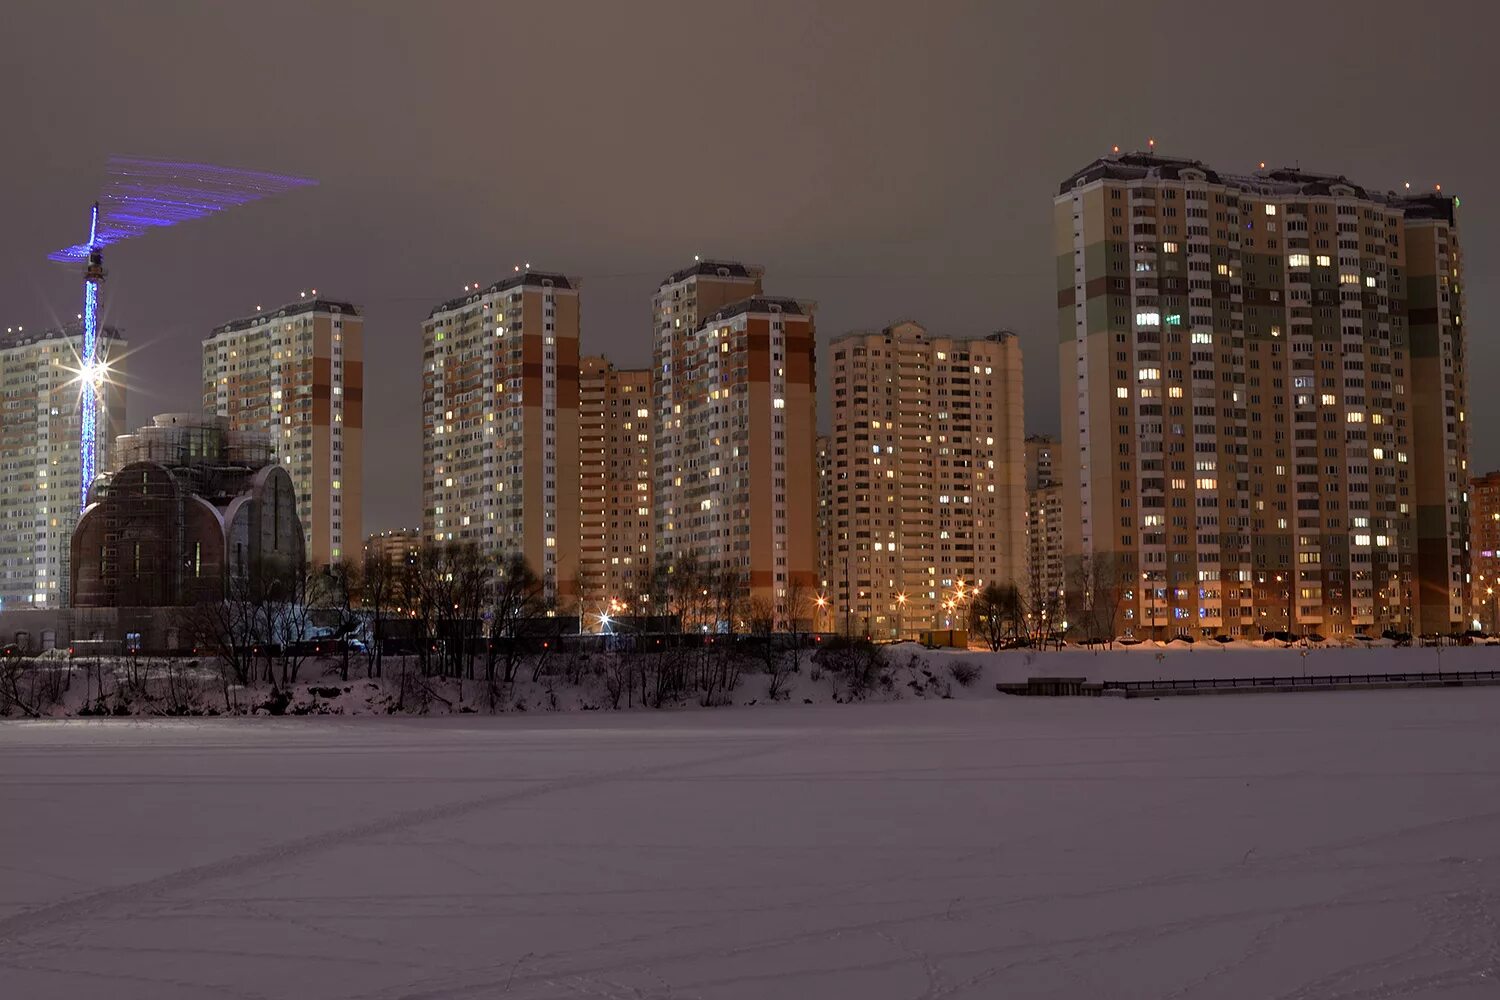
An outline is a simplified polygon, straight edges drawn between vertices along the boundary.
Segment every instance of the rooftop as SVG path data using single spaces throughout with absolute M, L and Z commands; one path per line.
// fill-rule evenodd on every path
M 705 319 L 704 326 L 740 315 L 779 313 L 794 315 L 811 315 L 813 302 L 781 297 L 757 296 L 738 301 L 725 306 Z
M 226 333 L 242 331 L 271 320 L 311 313 L 330 313 L 347 314 L 357 316 L 361 315 L 361 309 L 352 303 L 319 297 L 315 297 L 296 301 L 273 310 L 259 311 L 245 317 L 233 320 L 214 328 L 210 336 L 215 336 Z
M 71 323 L 59 328 L 30 330 L 0 331 L 0 350 L 11 349 L 49 340 L 82 338 L 82 326 L 78 323 Z M 99 328 L 98 335 L 101 339 L 118 340 L 123 339 L 123 331 L 114 326 L 104 325 Z
M 749 266 L 737 261 L 710 259 L 702 259 L 696 261 L 690 266 L 674 272 L 661 283 L 665 285 L 676 284 L 695 276 L 705 276 L 754 279 L 763 277 L 765 268 L 753 265 Z
M 580 284 L 578 280 L 557 272 L 550 272 L 528 269 L 497 281 L 482 289 L 477 289 L 464 295 L 443 301 L 429 312 L 428 319 L 442 312 L 452 311 L 476 302 L 486 296 L 500 293 L 521 287 L 552 287 L 567 290 L 577 290 Z
M 1300 195 L 1311 196 L 1330 195 L 1335 186 L 1347 187 L 1360 199 L 1382 202 L 1402 209 L 1408 217 L 1452 220 L 1455 198 L 1437 193 L 1419 194 L 1374 191 L 1352 181 L 1343 175 L 1318 173 L 1294 167 L 1281 167 L 1245 174 L 1221 173 L 1199 160 L 1166 156 L 1151 152 L 1133 151 L 1102 156 L 1068 177 L 1059 186 L 1059 195 L 1066 195 L 1079 185 L 1103 179 L 1129 180 L 1154 178 L 1180 181 L 1188 171 L 1198 172 L 1206 183 L 1224 185 L 1247 193 L 1277 196 Z

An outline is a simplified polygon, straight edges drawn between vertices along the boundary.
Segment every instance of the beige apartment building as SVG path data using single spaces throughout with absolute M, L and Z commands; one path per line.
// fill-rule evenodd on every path
M 0 609 L 66 607 L 68 603 L 69 549 L 85 486 L 80 480 L 80 404 L 82 388 L 78 380 L 83 331 L 76 325 L 61 329 L 42 330 L 10 329 L 0 335 L 0 389 L 3 393 L 3 410 L 0 414 Z M 112 442 L 124 430 L 126 342 L 116 328 L 100 327 L 98 334 L 98 356 L 111 372 L 99 385 L 96 431 L 97 450 L 96 469 L 101 473 L 110 467 Z
M 778 622 L 809 622 L 817 584 L 815 338 L 812 302 L 764 296 L 760 290 L 761 270 L 730 262 L 703 261 L 666 279 L 654 301 L 653 389 L 656 400 L 656 559 L 669 569 L 675 561 L 692 558 L 710 572 L 740 574 L 750 613 L 773 612 Z
M 1470 537 L 1472 565 L 1471 625 L 1492 634 L 1500 631 L 1500 471 L 1492 471 L 1471 481 L 1469 488 L 1470 520 Z
M 1384 630 L 1446 631 L 1461 626 L 1468 603 L 1466 402 L 1456 198 L 1373 192 L 1344 178 L 1289 169 L 1230 175 L 1193 160 L 1129 152 L 1102 157 L 1064 181 L 1055 202 L 1062 420 L 1067 611 L 1081 629 L 1137 636 L 1252 636 L 1282 630 L 1336 637 Z
M 481 289 L 477 287 L 434 308 L 423 324 L 423 536 L 435 542 L 471 541 L 498 558 L 520 553 L 543 581 L 547 601 L 561 614 L 579 611 L 580 478 L 579 473 L 579 281 L 566 275 L 527 269 Z
M 683 414 L 695 389 L 689 364 L 690 346 L 705 317 L 721 307 L 762 294 L 763 268 L 732 261 L 696 260 L 692 266 L 677 271 L 662 282 L 653 299 L 653 361 L 652 368 L 654 407 L 654 525 L 658 561 L 667 563 L 690 548 L 685 539 L 685 468 L 683 464 L 685 437 Z
M 289 473 L 297 491 L 299 513 L 307 538 L 307 558 L 312 565 L 322 566 L 359 555 L 362 538 L 363 424 L 363 321 L 360 308 L 351 303 L 322 298 L 313 293 L 275 310 L 263 311 L 218 326 L 203 343 L 203 412 L 228 418 L 230 430 L 264 433 L 270 439 L 274 457 Z
M 1057 460 L 1058 440 L 1051 435 L 1030 435 L 1025 440 L 1026 515 L 1027 564 L 1025 581 L 1020 590 L 1033 626 L 1039 630 L 1045 625 L 1061 625 L 1064 588 L 1063 487 L 1057 480 L 1054 465 Z
M 652 387 L 649 369 L 619 369 L 602 356 L 583 357 L 579 377 L 579 414 L 580 526 L 579 579 L 585 629 L 597 627 L 601 615 L 645 614 L 650 593 L 653 541 Z
M 882 638 L 909 636 L 924 628 L 963 627 L 972 595 L 992 582 L 1025 588 L 1027 558 L 1021 349 L 1017 338 L 1009 332 L 971 339 L 935 337 L 916 322 L 901 322 L 878 332 L 847 335 L 831 344 L 833 419 L 828 461 L 831 501 L 827 574 L 834 629 Z
M 392 576 L 400 574 L 405 567 L 416 565 L 422 542 L 421 530 L 408 528 L 388 530 L 368 535 L 364 547 L 364 555 L 367 563 L 381 563 Z

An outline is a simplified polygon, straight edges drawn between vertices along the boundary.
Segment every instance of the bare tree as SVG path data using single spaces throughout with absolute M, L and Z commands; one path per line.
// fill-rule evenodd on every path
M 492 706 L 496 703 L 501 685 L 512 684 L 528 649 L 528 626 L 536 619 L 544 617 L 547 609 L 542 581 L 523 557 L 517 554 L 506 559 L 494 576 L 489 589 L 489 620 L 485 678 Z
M 1126 577 L 1122 563 L 1111 553 L 1096 552 L 1079 558 L 1070 565 L 1068 594 L 1070 613 L 1087 641 L 1113 643 Z
M 272 655 L 280 670 L 279 687 L 284 688 L 297 682 L 301 668 L 308 657 L 308 642 L 312 623 L 310 599 L 316 590 L 315 573 L 305 563 L 293 578 L 268 581 L 263 613 L 268 627 L 267 662 L 269 675 Z
M 991 582 L 972 600 L 970 607 L 970 628 L 982 636 L 992 651 L 999 650 L 1007 640 L 1016 638 L 1024 628 L 1022 603 L 1019 591 L 1014 585 Z
M 350 644 L 363 626 L 363 618 L 355 606 L 356 598 L 360 585 L 360 566 L 351 559 L 343 559 L 327 567 L 316 576 L 309 599 L 321 616 L 330 623 L 333 638 L 338 644 L 340 651 L 340 676 L 342 681 L 348 681 L 351 652 Z
M 231 682 L 240 687 L 249 687 L 254 683 L 255 659 L 259 647 L 265 644 L 266 638 L 259 629 L 260 618 L 259 609 L 246 581 L 232 581 L 227 595 L 223 599 L 180 609 L 174 616 L 178 627 L 187 637 L 193 648 L 217 660 L 222 674 L 227 708 L 229 699 L 228 688 Z
M 371 553 L 365 559 L 362 571 L 362 586 L 360 590 L 364 610 L 369 615 L 371 640 L 367 654 L 367 675 L 374 677 L 381 676 L 384 636 L 384 625 L 397 589 L 397 571 L 387 560 Z

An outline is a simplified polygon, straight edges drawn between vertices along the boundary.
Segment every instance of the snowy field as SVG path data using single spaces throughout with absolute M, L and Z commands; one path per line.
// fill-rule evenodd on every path
M 999 698 L 851 706 L 798 704 L 684 713 L 566 713 L 495 718 L 13 722 L 0 725 L 0 995 L 9 998 L 631 998 L 865 998 L 1016 997 L 1495 998 L 1500 990 L 1500 690 L 1463 690 L 1152 700 Z

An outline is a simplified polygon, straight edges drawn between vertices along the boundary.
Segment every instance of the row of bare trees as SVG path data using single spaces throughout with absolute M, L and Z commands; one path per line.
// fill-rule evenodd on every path
M 1032 647 L 1059 641 L 1065 631 L 1088 642 L 1112 640 L 1118 624 L 1117 617 L 1131 578 L 1114 557 L 1102 553 L 1079 559 L 1069 567 L 1066 596 L 1050 591 L 1034 569 L 1024 588 L 1009 584 L 990 583 L 975 595 L 970 604 L 969 629 L 994 651 L 1023 639 Z

